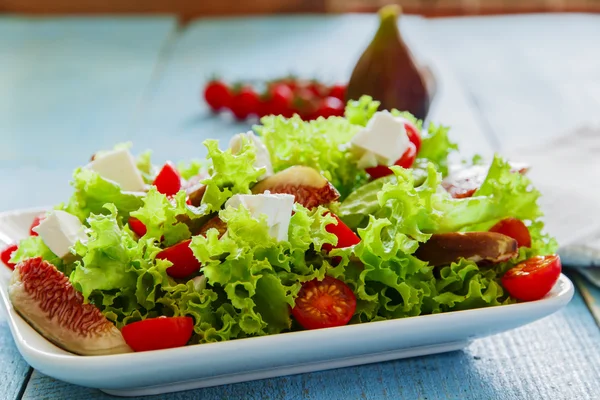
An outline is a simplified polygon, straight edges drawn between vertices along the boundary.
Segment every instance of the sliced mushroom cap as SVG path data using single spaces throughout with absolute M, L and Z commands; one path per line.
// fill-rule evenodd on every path
M 463 258 L 477 262 L 484 261 L 495 263 L 506 261 L 518 254 L 518 248 L 516 240 L 512 238 L 502 234 L 491 232 L 456 232 L 452 233 L 433 234 L 427 242 L 421 244 L 415 253 L 416 257 L 434 266 L 438 266 L 450 264 Z

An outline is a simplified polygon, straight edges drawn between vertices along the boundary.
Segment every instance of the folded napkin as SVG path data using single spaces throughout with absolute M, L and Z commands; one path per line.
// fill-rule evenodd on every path
M 505 152 L 511 160 L 525 162 L 532 166 L 528 174 L 536 188 L 542 193 L 540 204 L 544 213 L 547 231 L 557 239 L 560 246 L 559 253 L 564 266 L 576 268 L 593 283 L 600 286 L 600 128 L 585 127 L 577 130 L 565 136 L 539 144 L 534 147 L 512 149 Z

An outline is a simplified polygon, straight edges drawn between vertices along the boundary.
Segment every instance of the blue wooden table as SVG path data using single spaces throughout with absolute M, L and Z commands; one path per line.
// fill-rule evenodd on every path
M 173 18 L 28 19 L 13 16 L 0 19 L 0 210 L 54 204 L 67 199 L 71 169 L 86 162 L 95 149 L 111 147 L 115 142 L 134 141 L 136 150 L 153 149 L 155 161 L 204 157 L 203 140 L 209 137 L 226 139 L 250 126 L 212 117 L 200 99 L 200 89 L 211 73 L 218 71 L 226 78 L 267 78 L 287 73 L 344 81 L 348 78 L 354 63 L 378 24 L 371 15 L 201 20 L 181 29 Z M 401 29 L 421 60 L 431 66 L 439 81 L 439 92 L 430 118 L 451 126 L 454 139 L 460 143 L 463 154 L 489 154 L 515 145 L 535 143 L 597 121 L 600 117 L 600 16 L 582 15 L 532 16 L 426 20 L 414 17 L 403 19 Z M 531 399 L 600 399 L 600 331 L 598 327 L 600 292 L 572 273 L 579 290 L 566 309 L 521 329 L 474 342 L 465 351 L 218 387 L 159 397 L 167 399 Z M 98 399 L 110 397 L 96 390 L 68 385 L 31 370 L 15 349 L 4 316 L 0 315 L 0 399 Z

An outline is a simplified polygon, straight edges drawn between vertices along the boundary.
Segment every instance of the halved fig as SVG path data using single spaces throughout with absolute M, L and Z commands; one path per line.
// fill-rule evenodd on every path
M 189 179 L 185 186 L 186 194 L 188 195 L 190 203 L 194 206 L 199 207 L 201 203 L 203 197 L 206 190 L 206 185 L 199 183 L 203 180 L 207 178 L 207 174 L 199 174 Z
M 18 264 L 15 268 L 8 291 L 10 299 L 15 310 L 36 330 L 47 339 L 56 345 L 70 352 L 82 355 L 100 355 L 124 353 L 133 351 L 125 342 L 121 333 L 116 326 L 104 317 L 98 308 L 91 304 L 84 304 L 82 295 L 74 289 L 66 276 L 52 265 L 38 257 L 26 260 Z
M 276 194 L 290 194 L 295 196 L 295 201 L 300 204 L 309 209 L 320 205 L 327 204 L 338 199 L 340 195 L 333 185 L 317 171 L 312 168 L 304 166 L 293 166 L 277 173 L 270 177 L 263 180 L 255 185 L 252 189 L 253 194 L 263 193 L 266 191 Z
M 499 233 L 491 232 L 455 232 L 451 233 L 433 234 L 427 242 L 421 244 L 415 253 L 416 257 L 434 266 L 446 265 L 463 258 L 477 262 L 484 261 L 495 263 L 506 261 L 518 254 L 518 246 L 516 240 L 508 236 Z
M 198 235 L 206 236 L 206 234 L 210 228 L 215 228 L 218 230 L 219 234 L 219 238 L 223 236 L 227 230 L 227 227 L 225 222 L 221 220 L 217 215 L 206 222 L 200 229 L 198 233 Z
M 450 193 L 453 198 L 464 198 L 471 197 L 474 193 L 484 182 L 489 169 L 489 165 L 475 165 L 465 168 L 460 168 L 454 171 L 442 181 L 442 185 L 447 192 Z M 526 174 L 530 167 L 524 163 L 510 162 L 511 171 Z

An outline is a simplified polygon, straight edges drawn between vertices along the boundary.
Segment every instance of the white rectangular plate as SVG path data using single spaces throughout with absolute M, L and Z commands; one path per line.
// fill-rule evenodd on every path
M 6 293 L 11 272 L 6 268 L 0 268 L 0 291 L 11 331 L 20 352 L 30 365 L 46 375 L 71 383 L 100 389 L 112 395 L 131 396 L 156 394 L 356 365 L 451 351 L 465 347 L 472 340 L 515 328 L 547 316 L 565 306 L 572 299 L 574 288 L 569 279 L 562 275 L 552 291 L 542 300 L 511 305 L 414 317 L 318 330 L 297 332 L 157 351 L 106 356 L 77 356 L 58 348 L 38 334 L 14 311 Z M 23 210 L 0 214 L 0 246 L 27 236 L 30 223 L 40 210 Z

